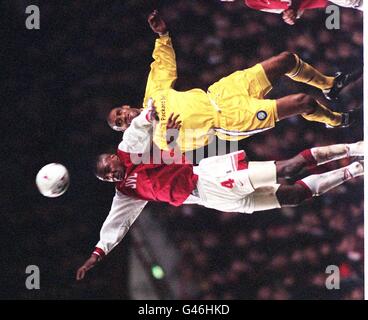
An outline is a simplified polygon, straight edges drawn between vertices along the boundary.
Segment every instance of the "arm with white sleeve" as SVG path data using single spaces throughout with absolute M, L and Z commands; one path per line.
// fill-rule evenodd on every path
M 84 277 L 86 272 L 97 264 L 106 255 L 122 241 L 131 226 L 140 214 L 147 203 L 147 201 L 131 197 L 123 194 L 117 190 L 113 200 L 111 209 L 100 231 L 100 239 L 91 255 L 77 271 L 76 279 L 81 281 Z
M 151 147 L 153 131 L 153 126 L 155 119 L 155 114 L 156 112 L 153 104 L 153 100 L 150 98 L 147 103 L 147 108 L 142 111 L 139 116 L 133 119 L 131 125 L 124 131 L 123 139 L 118 148 L 123 151 L 127 153 L 135 154 L 144 153 L 149 151 Z
M 91 255 L 77 271 L 76 279 L 81 280 L 85 277 L 85 273 L 94 266 L 118 244 L 119 244 L 126 234 L 147 203 L 147 201 L 125 195 L 116 190 L 110 211 L 100 231 L 100 239 Z M 122 142 L 119 145 L 119 149 L 125 152 L 132 154 L 144 153 L 150 150 L 155 110 L 153 104 L 153 99 L 148 100 L 148 108 L 142 111 L 140 115 L 133 119 L 131 125 L 125 130 Z

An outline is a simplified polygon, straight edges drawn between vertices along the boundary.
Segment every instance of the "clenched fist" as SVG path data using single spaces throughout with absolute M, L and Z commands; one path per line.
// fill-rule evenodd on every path
M 157 10 L 155 10 L 149 15 L 147 20 L 152 30 L 156 33 L 160 35 L 167 33 L 167 27 L 165 21 L 162 19 Z

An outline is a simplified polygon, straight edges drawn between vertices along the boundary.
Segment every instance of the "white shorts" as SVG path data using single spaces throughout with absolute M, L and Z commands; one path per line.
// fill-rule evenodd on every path
M 350 8 L 359 9 L 357 10 L 363 11 L 363 0 L 328 0 L 331 2 L 339 6 Z
M 224 156 L 214 157 L 202 160 L 197 167 L 194 167 L 194 173 L 198 175 L 197 187 L 201 205 L 218 210 L 228 212 L 252 213 L 255 211 L 267 210 L 277 208 L 281 208 L 276 196 L 276 192 L 279 186 L 276 182 L 276 167 L 274 161 L 254 162 L 249 162 L 247 169 L 237 170 L 232 170 L 227 166 L 228 160 L 232 157 L 238 157 L 239 153 L 233 153 Z

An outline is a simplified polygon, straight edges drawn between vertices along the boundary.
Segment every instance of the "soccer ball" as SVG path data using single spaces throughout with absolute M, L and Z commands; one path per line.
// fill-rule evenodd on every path
M 41 168 L 37 174 L 36 179 L 36 184 L 40 193 L 46 197 L 55 198 L 53 197 L 58 197 L 65 193 L 69 186 L 69 175 L 68 171 L 64 165 L 57 163 L 50 163 Z

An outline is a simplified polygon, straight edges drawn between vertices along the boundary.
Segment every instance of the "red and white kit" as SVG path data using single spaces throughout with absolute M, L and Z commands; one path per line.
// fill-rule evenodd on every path
M 183 204 L 197 204 L 222 211 L 233 212 L 251 213 L 257 210 L 264 210 L 280 207 L 275 194 L 278 187 L 276 183 L 276 167 L 274 161 L 264 162 L 247 162 L 245 152 L 240 151 L 225 155 L 203 159 L 198 166 L 193 166 L 182 155 L 180 163 L 139 163 L 135 162 L 142 154 L 147 155 L 151 148 L 152 124 L 146 117 L 147 111 L 143 111 L 132 123 L 124 134 L 123 141 L 119 144 L 117 154 L 124 164 L 125 168 L 125 175 L 124 180 L 116 183 L 116 193 L 113 200 L 110 212 L 103 225 L 100 232 L 100 240 L 97 244 L 94 253 L 103 256 L 108 253 L 121 241 L 143 209 L 148 201 L 154 201 L 165 202 L 175 206 Z M 162 158 L 168 154 L 161 153 Z
M 249 7 L 254 9 L 263 11 L 276 13 L 280 13 L 286 10 L 292 6 L 293 2 L 292 0 L 245 0 L 245 4 Z M 320 8 L 323 8 L 327 6 L 327 0 L 302 0 L 299 5 L 297 9 L 300 10 Z
M 245 0 L 245 4 L 249 7 L 261 11 L 277 13 L 281 13 L 289 8 L 294 4 L 296 10 L 301 13 L 306 9 L 310 9 L 325 8 L 328 4 L 330 2 L 339 6 L 363 10 L 363 0 L 300 0 L 296 2 L 295 0 Z

